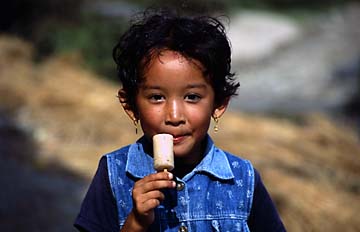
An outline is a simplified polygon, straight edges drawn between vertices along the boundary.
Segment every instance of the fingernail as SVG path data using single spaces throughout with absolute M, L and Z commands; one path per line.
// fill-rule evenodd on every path
M 173 179 L 173 174 L 169 172 L 168 174 L 168 178 L 171 179 Z

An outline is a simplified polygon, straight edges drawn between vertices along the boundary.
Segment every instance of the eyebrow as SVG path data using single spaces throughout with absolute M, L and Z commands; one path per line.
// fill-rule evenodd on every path
M 197 84 L 191 84 L 187 85 L 186 89 L 187 87 L 187 89 L 196 88 L 206 88 L 206 85 L 201 83 Z
M 154 89 L 161 89 L 161 87 L 159 86 L 152 85 L 152 86 L 144 84 L 142 84 L 141 87 L 142 88 L 145 90 Z

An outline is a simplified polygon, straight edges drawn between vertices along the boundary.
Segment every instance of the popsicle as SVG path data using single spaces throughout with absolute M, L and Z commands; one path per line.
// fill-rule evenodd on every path
M 153 149 L 154 163 L 154 167 L 158 172 L 163 171 L 170 171 L 174 169 L 174 164 L 173 143 L 173 136 L 169 134 L 158 134 L 153 136 Z

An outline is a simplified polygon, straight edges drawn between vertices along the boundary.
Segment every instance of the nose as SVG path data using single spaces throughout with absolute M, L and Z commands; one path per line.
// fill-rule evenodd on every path
M 165 123 L 168 125 L 178 126 L 179 125 L 185 123 L 184 112 L 182 111 L 184 111 L 182 103 L 179 101 L 174 99 L 174 100 L 169 101 L 166 107 L 166 116 Z

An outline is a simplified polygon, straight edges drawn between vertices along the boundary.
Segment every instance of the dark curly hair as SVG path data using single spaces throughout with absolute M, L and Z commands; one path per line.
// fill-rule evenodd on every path
M 208 78 L 215 92 L 215 105 L 219 105 L 235 94 L 240 84 L 234 80 L 234 73 L 231 72 L 231 50 L 229 41 L 225 33 L 225 27 L 218 19 L 208 16 L 179 16 L 172 12 L 168 11 L 146 11 L 140 20 L 135 21 L 132 25 L 122 36 L 116 45 L 113 50 L 113 58 L 117 65 L 117 72 L 123 88 L 125 95 L 126 102 L 133 112 L 137 112 L 135 100 L 139 85 L 143 79 L 143 72 L 147 65 L 155 54 L 159 55 L 162 50 L 167 49 L 178 52 L 187 59 L 194 59 L 202 63 L 204 76 Z

